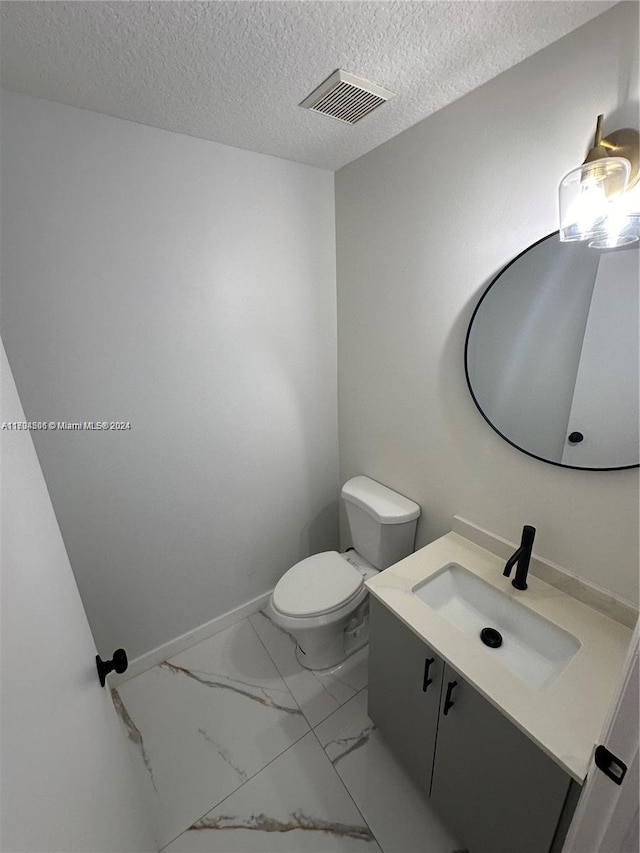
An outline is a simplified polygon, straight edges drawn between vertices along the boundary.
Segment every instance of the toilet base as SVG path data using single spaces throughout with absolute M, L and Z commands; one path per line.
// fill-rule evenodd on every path
M 313 643 L 304 650 L 299 641 L 304 642 L 304 637 L 299 636 L 295 651 L 297 661 L 305 668 L 311 670 L 323 670 L 335 667 L 361 648 L 368 644 L 369 636 L 369 616 L 367 611 L 359 620 L 353 616 L 341 632 L 328 634 L 321 641 L 316 628 L 312 636 Z

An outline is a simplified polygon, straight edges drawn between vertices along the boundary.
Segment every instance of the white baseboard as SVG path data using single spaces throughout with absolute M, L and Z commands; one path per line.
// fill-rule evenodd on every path
M 108 677 L 108 685 L 113 688 L 172 657 L 257 612 L 265 607 L 271 595 L 270 591 L 248 602 L 233 610 L 221 615 L 170 641 L 130 661 L 126 672 L 121 674 L 111 673 Z

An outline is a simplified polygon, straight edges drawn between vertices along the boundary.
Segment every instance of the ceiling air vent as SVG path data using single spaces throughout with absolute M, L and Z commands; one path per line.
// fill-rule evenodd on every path
M 300 106 L 325 114 L 344 122 L 354 124 L 392 97 L 393 93 L 367 80 L 337 69 L 328 78 L 300 103 Z

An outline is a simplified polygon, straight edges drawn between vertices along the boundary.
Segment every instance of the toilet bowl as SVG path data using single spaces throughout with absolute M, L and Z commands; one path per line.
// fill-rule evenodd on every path
M 296 657 L 302 666 L 314 670 L 334 667 L 368 642 L 368 597 L 365 580 L 412 552 L 419 506 L 405 497 L 366 477 L 360 475 L 345 483 L 341 493 L 346 506 L 350 532 L 354 546 L 343 553 L 327 551 L 306 558 L 292 566 L 276 584 L 267 607 L 267 614 L 274 623 L 292 635 L 296 642 Z
M 333 667 L 367 643 L 368 639 L 368 594 L 363 582 L 378 571 L 352 549 L 343 555 L 335 551 L 323 552 L 302 560 L 289 570 L 277 584 L 268 603 L 268 614 L 272 621 L 292 635 L 297 642 L 296 657 L 303 666 L 310 669 L 323 669 Z

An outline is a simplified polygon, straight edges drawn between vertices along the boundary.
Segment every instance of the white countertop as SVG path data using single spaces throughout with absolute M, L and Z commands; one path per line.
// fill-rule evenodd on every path
M 632 634 L 630 629 L 557 589 L 529 574 L 527 591 L 514 590 L 509 578 L 503 576 L 504 560 L 455 533 L 449 533 L 375 576 L 365 583 L 369 590 L 466 680 L 538 745 L 580 784 L 585 779 L 593 750 L 601 734 L 605 718 L 619 686 L 626 653 Z M 410 591 L 417 585 L 451 562 L 459 564 L 499 590 L 574 635 L 582 646 L 555 681 L 542 689 L 532 688 L 492 657 L 492 650 L 462 633 Z

